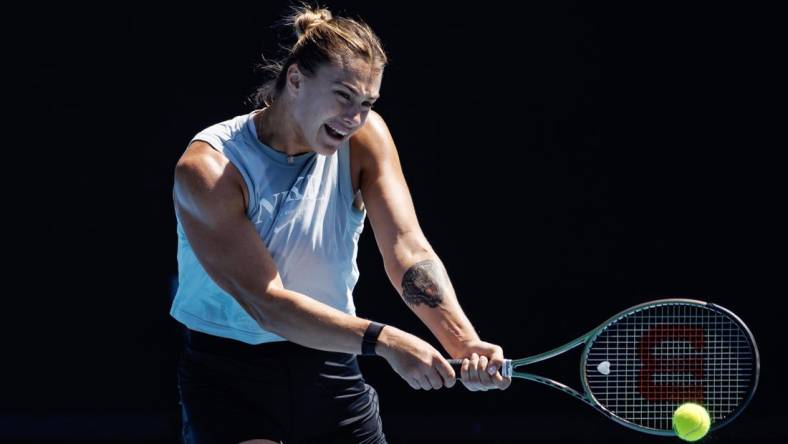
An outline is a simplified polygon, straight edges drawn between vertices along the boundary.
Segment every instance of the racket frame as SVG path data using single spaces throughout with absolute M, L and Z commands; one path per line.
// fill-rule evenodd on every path
M 753 374 L 753 386 L 748 395 L 730 415 L 721 421 L 712 423 L 710 430 L 716 430 L 726 425 L 736 418 L 746 407 L 752 399 L 757 388 L 760 370 L 760 358 L 754 338 L 750 330 L 738 316 L 721 306 L 699 300 L 674 298 L 649 301 L 626 309 L 611 317 L 597 327 L 580 337 L 552 350 L 536 355 L 520 359 L 506 359 L 501 372 L 502 376 L 533 381 L 558 389 L 584 402 L 610 419 L 633 430 L 659 436 L 676 436 L 672 430 L 663 430 L 644 427 L 621 418 L 609 410 L 596 399 L 589 388 L 585 367 L 588 359 L 588 354 L 595 338 L 609 326 L 621 318 L 646 308 L 663 305 L 685 304 L 700 306 L 723 313 L 732 319 L 741 328 L 749 342 L 754 354 L 755 367 Z M 536 374 L 515 370 L 517 368 L 543 361 L 564 353 L 581 345 L 584 345 L 580 366 L 580 379 L 583 389 L 582 393 L 560 382 Z

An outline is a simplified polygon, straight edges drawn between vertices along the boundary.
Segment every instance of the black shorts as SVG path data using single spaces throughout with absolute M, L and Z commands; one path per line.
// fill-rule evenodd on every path
M 185 329 L 185 346 L 178 364 L 177 378 L 182 414 L 182 443 L 235 443 L 257 438 L 294 443 L 385 443 L 376 392 L 363 378 L 355 355 L 310 349 L 288 341 L 255 345 Z

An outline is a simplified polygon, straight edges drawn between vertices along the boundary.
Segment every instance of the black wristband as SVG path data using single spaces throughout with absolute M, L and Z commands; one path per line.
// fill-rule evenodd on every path
M 362 356 L 376 356 L 375 347 L 377 343 L 377 339 L 381 331 L 385 325 L 372 321 L 367 328 L 364 334 L 362 345 Z

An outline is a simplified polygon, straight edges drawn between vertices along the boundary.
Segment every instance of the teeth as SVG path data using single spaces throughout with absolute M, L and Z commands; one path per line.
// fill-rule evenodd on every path
M 332 130 L 344 137 L 345 136 L 348 134 L 344 132 L 338 130 L 332 126 L 328 124 L 327 124 Z

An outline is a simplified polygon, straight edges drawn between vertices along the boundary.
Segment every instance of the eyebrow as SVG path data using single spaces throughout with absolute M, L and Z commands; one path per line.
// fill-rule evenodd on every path
M 355 94 L 355 95 L 360 96 L 360 95 L 357 90 L 353 87 L 347 84 L 343 83 L 339 81 L 335 81 L 334 84 L 346 87 L 348 89 Z M 380 96 L 376 96 L 374 97 L 370 96 L 369 99 L 373 100 L 377 100 Z

